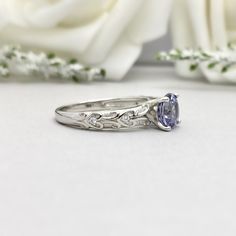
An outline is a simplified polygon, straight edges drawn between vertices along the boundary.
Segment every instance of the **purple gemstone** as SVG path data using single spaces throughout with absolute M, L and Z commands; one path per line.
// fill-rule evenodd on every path
M 169 102 L 160 102 L 162 103 L 158 104 L 157 115 L 158 120 L 163 126 L 168 127 L 175 128 L 178 123 L 179 117 L 179 110 L 178 99 L 176 95 L 171 93 L 170 93 L 165 96 L 168 97 L 170 99 Z

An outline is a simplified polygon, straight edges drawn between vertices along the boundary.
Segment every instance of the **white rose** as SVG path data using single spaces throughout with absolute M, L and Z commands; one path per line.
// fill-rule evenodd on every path
M 227 44 L 230 42 L 236 42 L 236 16 L 235 12 L 236 8 L 236 0 L 175 0 L 172 22 L 174 47 L 178 48 L 191 47 L 198 48 L 200 47 L 207 50 L 215 50 L 217 47 L 227 51 Z M 195 78 L 203 75 L 208 79 L 213 82 L 229 81 L 236 82 L 236 69 L 234 68 L 230 69 L 227 73 L 223 73 L 219 70 L 210 70 L 205 66 L 201 66 L 199 71 L 194 73 L 189 70 L 189 64 L 181 62 L 177 64 L 177 71 L 182 76 Z
M 86 64 L 100 66 L 106 69 L 108 73 L 108 77 L 112 79 L 118 79 L 122 78 L 138 58 L 142 49 L 143 43 L 153 40 L 163 35 L 166 31 L 169 11 L 170 11 L 171 0 L 71 0 L 0 0 L 0 20 L 3 25 L 0 31 L 0 43 L 20 44 L 28 48 L 32 48 L 57 52 L 77 57 L 80 62 Z

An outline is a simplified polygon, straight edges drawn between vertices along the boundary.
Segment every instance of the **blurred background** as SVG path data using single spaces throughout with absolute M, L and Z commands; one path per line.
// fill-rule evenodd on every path
M 152 59 L 155 57 L 155 53 L 153 52 L 156 52 L 164 50 L 168 50 L 170 49 L 172 44 L 171 41 L 171 35 L 170 31 L 167 35 L 151 43 L 148 43 L 144 45 L 144 49 L 142 54 L 138 62 L 138 64 L 145 65 L 151 65 L 155 66 L 157 65 L 156 61 Z M 158 64 L 161 65 L 165 64 L 166 66 L 167 64 L 168 63 L 160 62 Z

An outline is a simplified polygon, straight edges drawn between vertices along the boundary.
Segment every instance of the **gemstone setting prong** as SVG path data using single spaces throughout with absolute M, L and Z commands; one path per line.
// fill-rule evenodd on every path
M 158 103 L 164 103 L 162 102 L 167 103 L 170 101 L 170 98 L 166 96 L 158 99 Z
M 164 126 L 161 122 L 157 122 L 158 128 L 159 128 L 164 131 L 169 132 L 173 129 L 169 126 Z

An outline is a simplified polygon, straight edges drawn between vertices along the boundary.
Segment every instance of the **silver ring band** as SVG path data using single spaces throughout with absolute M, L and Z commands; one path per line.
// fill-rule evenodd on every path
M 82 129 L 95 130 L 111 130 L 115 131 L 122 130 L 142 128 L 153 127 L 157 127 L 165 131 L 169 131 L 174 127 L 167 126 L 161 122 L 157 115 L 158 107 L 162 104 L 166 104 L 170 102 L 170 98 L 166 96 L 158 98 L 145 96 L 141 96 L 139 97 L 121 98 L 104 100 L 91 102 L 87 102 L 64 106 L 57 108 L 55 112 L 56 120 L 60 123 L 68 126 Z M 179 124 L 179 118 L 177 122 Z

